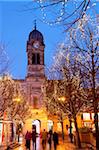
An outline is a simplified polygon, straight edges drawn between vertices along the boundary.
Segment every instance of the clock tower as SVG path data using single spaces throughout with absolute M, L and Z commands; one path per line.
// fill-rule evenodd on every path
M 27 67 L 27 77 L 32 77 L 37 78 L 41 77 L 40 78 L 44 77 L 44 50 L 45 46 L 43 36 L 41 32 L 39 32 L 36 28 L 36 24 L 35 27 L 33 31 L 31 33 L 30 31 L 29 37 L 27 43 L 27 60 L 28 58 Z
M 27 68 L 26 83 L 26 87 L 27 99 L 30 105 L 34 108 L 36 109 L 41 108 L 43 100 L 41 88 L 43 84 L 45 78 L 44 65 L 44 50 L 45 46 L 43 36 L 41 32 L 40 32 L 36 29 L 36 25 L 35 24 L 34 30 L 30 32 L 27 43 L 27 50 L 26 48 L 27 56 Z

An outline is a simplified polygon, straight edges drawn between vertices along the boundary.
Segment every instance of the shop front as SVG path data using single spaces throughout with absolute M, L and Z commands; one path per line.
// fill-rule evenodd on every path
M 5 145 L 9 144 L 9 143 L 14 141 L 15 139 L 15 127 L 12 121 L 6 120 L 5 121 L 1 120 L 0 121 L 0 145 Z

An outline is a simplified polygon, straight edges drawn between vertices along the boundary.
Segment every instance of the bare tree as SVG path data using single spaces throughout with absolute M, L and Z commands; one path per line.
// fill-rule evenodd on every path
M 83 88 L 82 83 L 82 77 L 80 73 L 80 70 L 78 70 L 78 65 L 76 61 L 76 57 L 72 57 L 73 55 L 69 53 L 69 49 L 62 49 L 63 51 L 58 52 L 55 57 L 55 62 L 52 68 L 51 69 L 51 73 L 54 69 L 54 74 L 56 69 L 56 74 L 59 73 L 61 77 L 61 80 L 48 80 L 48 82 L 46 79 L 46 84 L 44 84 L 45 97 L 46 105 L 48 110 L 52 111 L 55 109 L 66 114 L 69 118 L 69 120 L 73 119 L 74 121 L 76 132 L 77 138 L 77 142 L 79 149 L 81 146 L 77 122 L 76 116 L 77 118 L 78 112 L 79 114 L 88 102 L 86 92 Z M 63 97 L 65 98 L 63 101 Z M 52 107 L 53 109 L 50 108 Z M 55 77 L 53 78 L 55 79 Z M 54 90 L 53 88 L 54 86 Z
M 55 56 L 55 60 L 56 64 L 54 66 L 54 69 L 57 65 L 59 69 L 64 63 L 65 62 L 66 66 L 71 62 L 74 72 L 75 73 L 71 72 L 69 73 L 74 75 L 73 76 L 77 75 L 77 72 L 79 72 L 80 78 L 82 84 L 83 89 L 87 91 L 87 98 L 89 101 L 87 108 L 88 106 L 93 113 L 94 111 L 95 116 L 94 117 L 94 121 L 96 133 L 96 148 L 99 149 L 99 145 L 98 141 L 99 137 L 98 118 L 99 105 L 98 100 L 98 95 L 99 86 L 98 88 L 99 70 L 99 51 L 98 47 L 99 45 L 98 36 L 99 32 L 98 25 L 98 20 L 97 16 L 93 20 L 90 16 L 84 15 L 83 18 L 76 23 L 74 28 L 71 28 L 71 31 L 67 33 L 67 38 L 65 43 L 61 44 L 60 51 L 60 53 L 57 58 L 58 58 L 59 61 L 58 62 Z M 66 50 L 70 52 L 69 53 L 68 58 L 62 56 L 66 55 Z M 74 63 L 74 62 L 74 57 L 76 61 L 76 63 Z M 65 72 L 65 74 L 68 78 L 68 74 L 67 72 L 67 76 Z M 62 72 L 64 71 L 63 69 Z M 67 71 L 69 70 L 64 70 Z M 71 58 L 70 56 L 71 54 Z M 67 63 L 66 61 L 67 59 Z
M 63 105 L 60 105 L 60 101 L 58 101 L 55 97 L 57 96 L 53 93 L 55 92 L 54 90 L 56 82 L 59 82 L 56 80 L 47 80 L 47 78 L 44 82 L 44 84 L 42 90 L 42 91 L 44 95 L 44 99 L 43 103 L 44 101 L 44 105 L 46 108 L 46 112 L 47 110 L 48 116 L 54 117 L 52 116 L 57 117 L 58 120 L 60 121 L 62 129 L 62 138 L 64 141 L 64 135 L 63 120 L 66 118 L 67 112 L 66 113 L 63 111 L 61 106 Z
M 75 0 L 49 0 L 51 1 L 47 0 L 48 1 L 42 0 L 38 0 L 37 2 L 34 0 L 33 3 L 33 7 L 34 11 L 36 9 L 37 11 L 37 9 L 41 10 L 42 18 L 42 20 L 46 23 L 50 25 L 62 23 L 64 25 L 66 30 L 70 28 L 77 22 L 81 19 L 89 7 L 89 6 L 91 3 L 91 1 L 89 0 L 79 0 L 81 1 Z M 36 2 L 36 6 L 35 4 Z
M 17 120 L 18 121 L 20 120 L 24 122 L 26 118 L 27 119 L 30 115 L 29 106 L 26 101 L 26 97 L 21 91 L 20 93 L 20 89 L 17 85 L 18 89 L 17 89 L 16 88 L 16 83 L 12 80 L 10 76 L 6 75 L 3 75 L 0 79 L 0 105 L 1 103 L 0 108 L 0 117 L 4 119 L 4 115 L 5 113 L 7 118 L 8 117 L 9 119 L 13 121 Z M 18 92 L 19 93 L 16 93 L 16 89 Z
M 98 115 L 99 108 L 98 97 L 98 91 L 99 67 L 99 45 L 98 34 L 99 36 L 98 21 L 97 23 L 98 19 L 96 15 L 96 17 L 93 21 L 90 16 L 84 15 L 84 16 L 76 25 L 76 27 L 71 30 L 70 35 L 71 42 L 69 46 L 70 50 L 76 52 L 74 53 L 79 53 L 78 62 L 78 66 L 79 64 L 81 72 L 83 79 L 83 87 L 89 89 L 90 91 L 90 98 L 92 101 L 92 107 L 93 107 L 92 111 L 94 111 L 94 121 L 96 133 L 96 148 L 99 149 L 99 145 L 98 138 L 99 140 Z

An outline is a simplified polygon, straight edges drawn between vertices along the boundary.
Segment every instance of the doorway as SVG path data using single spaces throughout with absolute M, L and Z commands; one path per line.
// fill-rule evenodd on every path
M 53 121 L 52 120 L 48 120 L 48 131 L 52 130 L 53 132 Z
M 33 120 L 32 123 L 32 128 L 34 125 L 36 129 L 35 129 L 37 134 L 41 134 L 40 133 L 41 121 L 39 120 Z

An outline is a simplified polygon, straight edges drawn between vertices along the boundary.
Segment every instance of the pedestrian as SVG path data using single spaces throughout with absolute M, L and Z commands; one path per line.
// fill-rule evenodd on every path
M 9 147 L 8 145 L 6 150 L 11 150 L 10 145 Z
M 51 150 L 52 140 L 52 130 L 50 130 L 48 134 L 48 138 L 49 150 Z
M 20 132 L 18 130 L 18 142 L 20 142 Z
M 32 129 L 32 140 L 33 146 L 33 150 L 36 150 L 36 130 L 34 129 Z
M 71 143 L 73 143 L 73 138 L 72 127 L 69 127 L 68 129 L 68 133 L 70 140 Z
M 31 133 L 27 131 L 25 136 L 26 142 L 26 149 L 29 149 L 30 150 L 30 145 L 31 137 Z
M 46 146 L 47 135 L 47 131 L 46 133 L 45 128 L 42 133 L 42 144 L 43 150 L 45 150 Z
M 54 150 L 57 150 L 58 140 L 58 134 L 55 132 L 54 131 L 53 138 L 54 146 Z

